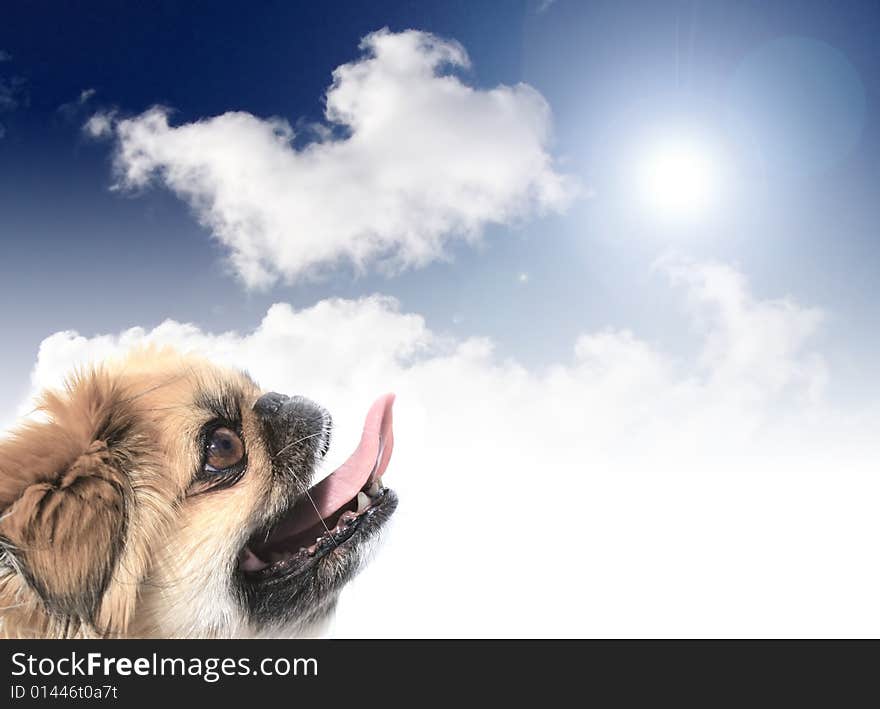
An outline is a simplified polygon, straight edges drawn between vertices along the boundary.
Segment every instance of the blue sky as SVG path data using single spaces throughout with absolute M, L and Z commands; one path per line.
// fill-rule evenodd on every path
M 36 388 L 56 384 L 71 365 L 119 353 L 145 339 L 175 344 L 250 370 L 267 388 L 310 395 L 333 410 L 341 442 L 356 439 L 364 408 L 380 391 L 397 390 L 394 474 L 399 471 L 400 527 L 374 572 L 397 582 L 365 586 L 340 617 L 348 634 L 376 632 L 365 620 L 380 601 L 397 610 L 381 632 L 411 635 L 415 600 L 436 603 L 419 628 L 425 635 L 877 635 L 880 572 L 865 562 L 877 537 L 877 302 L 879 193 L 880 7 L 868 2 L 554 2 L 265 3 L 257 7 L 216 3 L 24 3 L 4 9 L 0 35 L 0 295 L 5 342 L 0 384 L 0 421 L 7 422 Z M 498 546 L 493 555 L 459 555 L 471 530 L 424 530 L 425 513 L 446 514 L 436 480 L 467 480 L 468 495 L 456 501 L 461 520 L 479 519 L 506 492 L 537 488 L 559 534 L 599 541 L 582 546 L 582 564 L 571 564 L 565 544 L 547 550 L 543 533 Z M 555 607 L 512 628 L 508 620 L 538 593 L 516 571 L 532 551 L 557 569 L 562 581 Z M 466 593 L 440 578 L 446 560 L 471 578 Z M 573 499 L 585 514 L 562 514 Z
M 739 264 L 759 292 L 771 296 L 789 294 L 836 314 L 826 329 L 832 356 L 867 370 L 872 367 L 877 313 L 869 290 L 880 264 L 875 238 L 878 137 L 876 114 L 878 57 L 872 46 L 880 15 L 871 3 L 783 2 L 558 3 L 541 11 L 536 3 L 349 3 L 332 10 L 305 3 L 277 3 L 246 11 L 236 5 L 155 3 L 139 8 L 96 3 L 84 7 L 31 4 L 6 9 L 0 43 L 12 60 L 0 63 L 0 76 L 21 81 L 16 108 L 0 116 L 6 132 L 0 144 L 0 231 L 4 247 L 0 298 L 18 305 L 3 315 L 16 338 L 7 352 L 6 383 L 14 388 L 45 334 L 68 327 L 91 334 L 174 317 L 217 329 L 248 327 L 276 299 L 304 305 L 326 296 L 389 292 L 441 330 L 492 336 L 506 352 L 534 366 L 565 358 L 573 338 L 584 328 L 625 325 L 673 347 L 686 347 L 689 335 L 663 314 L 675 305 L 666 286 L 651 275 L 650 264 L 669 249 Z M 472 59 L 464 79 L 480 88 L 526 81 L 543 94 L 553 111 L 554 155 L 595 193 L 558 215 L 490 228 L 481 248 L 452 245 L 452 263 L 434 263 L 392 278 L 341 271 L 323 283 L 282 286 L 263 293 L 244 293 L 223 268 L 222 252 L 169 192 L 153 188 L 135 196 L 112 193 L 109 145 L 85 139 L 80 128 L 92 111 L 111 107 L 131 116 L 159 103 L 173 108 L 174 124 L 236 110 L 297 121 L 319 121 L 332 69 L 356 58 L 359 38 L 382 27 L 420 29 L 461 41 Z M 811 175 L 774 170 L 774 141 L 797 130 L 806 131 L 801 150 L 825 131 L 806 114 L 839 97 L 831 93 L 752 106 L 744 128 L 734 125 L 736 72 L 768 42 L 791 36 L 809 37 L 838 50 L 861 81 L 866 105 L 855 144 Z M 663 129 L 707 131 L 732 143 L 737 169 L 725 210 L 690 230 L 640 218 L 637 191 L 626 172 L 649 131 Z M 85 105 L 63 110 L 89 88 L 96 92 Z

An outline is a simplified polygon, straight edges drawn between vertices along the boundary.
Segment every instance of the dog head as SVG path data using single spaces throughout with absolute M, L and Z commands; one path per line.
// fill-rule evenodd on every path
M 344 465 L 311 488 L 313 475 L 330 444 L 330 413 L 305 398 L 263 392 L 248 376 L 165 350 L 146 349 L 123 361 L 73 376 L 63 392 L 46 392 L 41 403 L 42 420 L 26 422 L 0 443 L 0 608 L 0 636 L 109 636 L 218 637 L 304 634 L 331 613 L 339 592 L 363 564 L 372 542 L 397 505 L 396 495 L 381 483 L 393 446 L 391 423 L 392 395 L 381 397 L 369 411 L 360 445 Z

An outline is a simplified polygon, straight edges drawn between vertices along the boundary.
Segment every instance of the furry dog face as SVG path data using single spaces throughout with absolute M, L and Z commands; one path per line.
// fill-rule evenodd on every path
M 46 392 L 40 405 L 45 420 L 28 422 L 0 443 L 0 636 L 99 636 L 222 637 L 308 634 L 332 611 L 341 588 L 361 568 L 369 546 L 397 505 L 397 497 L 380 482 L 393 447 L 390 394 L 380 398 L 369 411 L 361 443 L 348 462 L 310 489 L 316 465 L 329 448 L 331 415 L 307 399 L 262 392 L 248 376 L 167 351 L 146 350 L 114 365 L 75 376 L 63 393 Z

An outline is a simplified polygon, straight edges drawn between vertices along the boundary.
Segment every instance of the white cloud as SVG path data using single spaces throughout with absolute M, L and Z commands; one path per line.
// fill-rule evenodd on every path
M 19 104 L 20 94 L 22 87 L 22 79 L 18 77 L 14 77 L 10 79 L 0 76 L 0 113 L 12 111 L 18 108 Z M 13 56 L 4 50 L 0 50 L 0 64 L 11 60 Z M 0 123 L 0 139 L 4 138 L 6 134 L 6 129 L 4 125 Z
M 111 136 L 113 133 L 113 126 L 114 114 L 106 112 L 99 112 L 92 115 L 83 126 L 83 130 L 90 136 L 94 138 L 102 138 Z
M 564 209 L 577 190 L 571 179 L 556 172 L 549 152 L 551 117 L 548 105 L 538 92 L 524 84 L 483 89 L 470 86 L 454 73 L 470 66 L 463 46 L 414 29 L 396 34 L 384 30 L 367 35 L 360 44 L 365 56 L 335 69 L 326 97 L 325 125 L 315 132 L 320 138 L 302 147 L 294 147 L 294 131 L 284 118 L 262 119 L 245 112 L 232 112 L 180 126 L 169 125 L 169 110 L 157 106 L 136 117 L 116 121 L 101 113 L 86 127 L 94 135 L 103 135 L 112 127 L 117 140 L 115 161 L 121 187 L 134 189 L 159 181 L 189 203 L 204 226 L 228 248 L 233 268 L 248 287 L 264 287 L 280 279 L 290 282 L 318 275 L 345 262 L 360 271 L 373 266 L 390 273 L 445 257 L 445 245 L 452 239 L 476 240 L 488 223 L 514 223 L 532 214 Z
M 58 109 L 68 120 L 74 119 L 85 107 L 97 93 L 96 89 L 92 88 L 88 88 L 80 91 L 78 97 L 74 100 L 60 105 Z M 98 135 L 91 128 L 99 113 L 90 118 L 85 127 L 86 131 L 95 137 Z M 108 120 L 107 131 L 108 135 L 111 131 L 111 127 Z
M 469 636 L 751 636 L 880 635 L 880 573 L 874 560 L 879 533 L 876 414 L 840 414 L 822 399 L 827 367 L 810 342 L 820 326 L 821 313 L 788 300 L 755 299 L 741 275 L 726 266 L 675 261 L 661 267 L 678 289 L 703 346 L 693 357 L 674 357 L 624 329 L 587 333 L 577 340 L 571 360 L 538 373 L 495 355 L 488 339 L 454 339 L 431 331 L 419 315 L 401 313 L 393 300 L 377 296 L 355 300 L 328 300 L 301 311 L 277 303 L 251 333 L 209 334 L 194 326 L 168 321 L 150 332 L 137 328 L 116 335 L 87 338 L 67 331 L 45 339 L 32 377 L 35 388 L 56 383 L 72 363 L 106 356 L 146 340 L 168 342 L 247 369 L 267 388 L 310 396 L 330 407 L 340 427 L 327 466 L 341 461 L 354 446 L 362 417 L 373 396 L 386 390 L 397 391 L 395 455 L 386 478 L 403 500 L 383 552 L 343 598 L 336 626 L 338 635 Z
M 7 78 L 0 77 L 0 112 L 9 112 L 18 109 L 22 104 L 26 104 L 28 100 L 26 89 L 26 81 L 23 77 L 17 76 Z

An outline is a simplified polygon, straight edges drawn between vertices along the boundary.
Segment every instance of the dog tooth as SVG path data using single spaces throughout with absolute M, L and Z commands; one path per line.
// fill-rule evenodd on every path
M 371 485 L 367 491 L 367 494 L 373 497 L 379 494 L 380 486 L 378 480 L 375 480 Z
M 367 510 L 370 506 L 371 502 L 369 496 L 363 492 L 359 492 L 357 498 L 358 507 L 357 508 L 357 515 Z
M 253 571 L 260 570 L 269 565 L 266 562 L 255 555 L 249 547 L 245 547 L 240 556 L 239 564 L 245 571 Z

